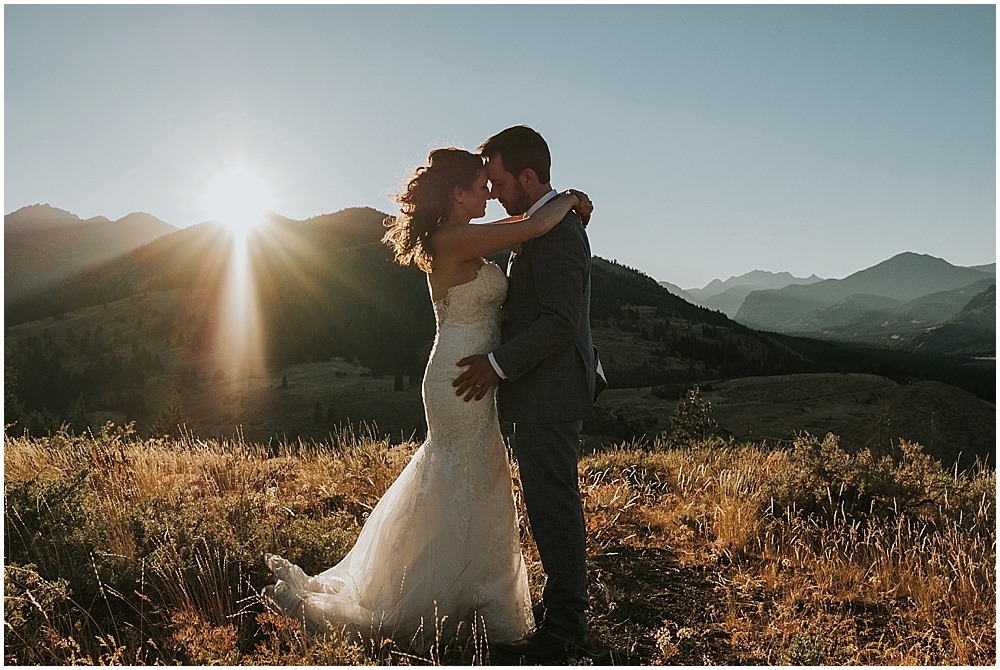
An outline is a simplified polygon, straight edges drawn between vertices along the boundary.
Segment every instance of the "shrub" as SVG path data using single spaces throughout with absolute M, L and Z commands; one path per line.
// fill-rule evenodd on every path
M 37 573 L 37 566 L 30 564 L 22 566 L 8 562 L 4 570 L 4 602 L 5 664 L 45 664 L 61 661 L 61 655 L 53 655 L 49 648 L 54 643 L 63 646 L 68 646 L 56 626 L 65 623 L 64 616 L 71 593 L 68 580 L 60 578 L 46 580 Z
M 711 411 L 711 403 L 701 397 L 699 387 L 695 385 L 680 401 L 669 421 L 670 428 L 667 440 L 672 444 L 679 445 L 688 445 L 698 441 L 703 441 L 714 435 L 718 427 Z
M 180 435 L 183 427 L 188 422 L 183 407 L 183 403 L 176 389 L 171 389 L 164 400 L 160 413 L 150 429 L 154 436 L 167 436 L 176 437 Z

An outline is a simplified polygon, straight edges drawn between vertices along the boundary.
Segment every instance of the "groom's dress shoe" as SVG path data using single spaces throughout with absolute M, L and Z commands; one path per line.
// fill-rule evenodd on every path
M 540 626 L 519 640 L 497 644 L 492 647 L 500 655 L 515 660 L 523 659 L 528 662 L 540 663 L 564 658 L 586 652 L 589 642 L 589 636 L 585 634 L 575 636 L 553 625 L 543 622 Z

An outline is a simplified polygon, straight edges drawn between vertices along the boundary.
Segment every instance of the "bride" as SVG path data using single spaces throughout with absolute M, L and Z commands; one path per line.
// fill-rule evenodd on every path
M 390 637 L 406 649 L 426 650 L 438 635 L 447 640 L 462 620 L 471 622 L 493 642 L 515 640 L 526 634 L 534 624 L 524 561 L 522 556 L 508 459 L 497 417 L 494 387 L 478 402 L 463 402 L 452 386 L 461 358 L 491 351 L 500 344 L 500 306 L 506 297 L 507 279 L 503 269 L 482 257 L 546 234 L 573 208 L 588 216 L 592 207 L 584 194 L 572 190 L 555 198 L 529 217 L 505 219 L 493 225 L 469 225 L 472 219 L 483 217 L 490 194 L 482 157 L 457 148 L 433 150 L 427 166 L 418 168 L 397 198 L 401 211 L 383 237 L 401 264 L 415 263 L 426 272 L 438 329 L 422 385 L 428 432 L 425 441 L 370 514 L 353 548 L 338 564 L 313 577 L 279 556 L 267 555 L 265 560 L 278 582 L 264 591 L 267 598 L 316 634 L 343 629 L 360 635 Z

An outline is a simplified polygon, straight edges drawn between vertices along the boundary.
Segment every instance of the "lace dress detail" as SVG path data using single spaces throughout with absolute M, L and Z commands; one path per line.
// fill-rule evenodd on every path
M 507 453 L 498 424 L 494 387 L 483 400 L 466 402 L 455 394 L 451 383 L 461 371 L 455 363 L 468 355 L 490 352 L 500 344 L 500 305 L 506 296 L 507 278 L 497 264 L 486 262 L 472 281 L 451 287 L 443 298 L 433 303 L 438 330 L 422 384 L 428 437 L 370 514 L 353 548 L 339 564 L 312 578 L 283 558 L 267 555 L 266 562 L 278 580 L 265 594 L 291 616 L 302 619 L 314 634 L 346 627 L 363 635 L 380 634 L 411 648 L 424 649 L 434 642 L 436 617 L 439 631 L 448 636 L 460 621 L 475 618 L 492 642 L 521 638 L 533 625 L 526 570 L 522 556 Z

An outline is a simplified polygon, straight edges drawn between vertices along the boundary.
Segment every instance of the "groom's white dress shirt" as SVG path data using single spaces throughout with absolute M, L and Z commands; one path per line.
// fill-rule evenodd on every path
M 538 199 L 525 213 L 524 218 L 529 217 L 546 203 L 558 196 L 558 192 L 554 188 Z M 494 358 L 494 352 L 488 353 L 488 359 L 495 371 L 501 379 L 506 379 L 506 376 Z

